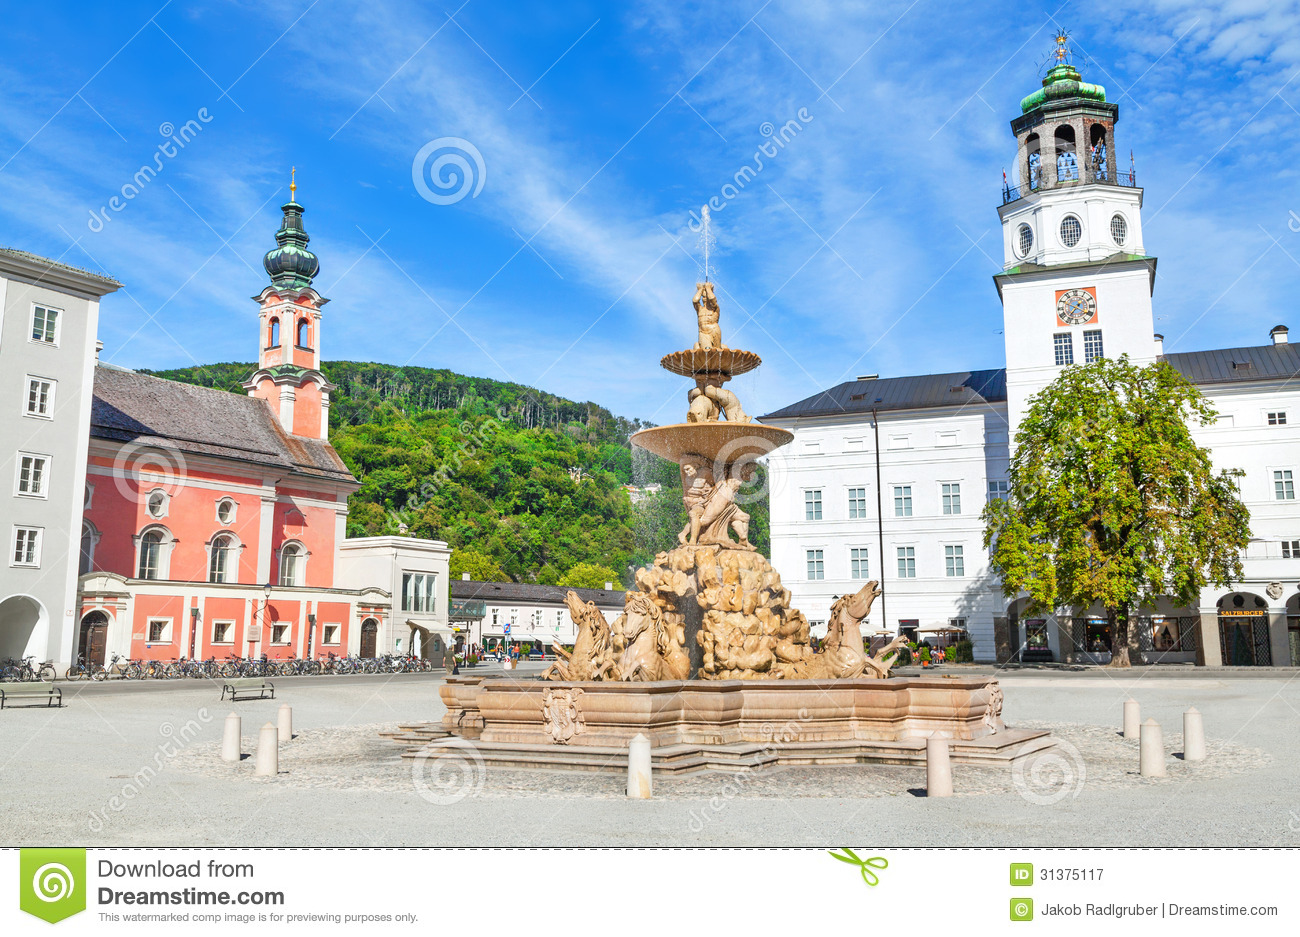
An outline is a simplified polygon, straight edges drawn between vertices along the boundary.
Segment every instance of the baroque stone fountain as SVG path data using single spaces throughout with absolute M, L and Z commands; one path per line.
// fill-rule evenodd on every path
M 693 348 L 665 355 L 661 367 L 693 380 L 685 421 L 638 431 L 631 443 L 679 465 L 688 520 L 674 546 L 637 573 L 622 614 L 609 623 L 597 608 L 570 591 L 565 600 L 578 633 L 571 651 L 556 647 L 557 660 L 538 677 L 450 677 L 439 691 L 448 710 L 441 724 L 411 723 L 388 735 L 408 746 L 408 757 L 428 758 L 457 752 L 468 738 L 484 763 L 502 766 L 625 771 L 627 743 L 639 732 L 651 739 L 655 769 L 671 773 L 746 769 L 765 764 L 923 763 L 927 737 L 949 738 L 954 762 L 1005 764 L 1054 744 L 1046 732 L 1009 729 L 1001 722 L 1002 692 L 995 676 L 890 677 L 901 636 L 870 655 L 863 644 L 862 625 L 881 591 L 876 581 L 833 602 L 826 639 L 813 651 L 807 618 L 794 607 L 779 574 L 748 540 L 749 517 L 742 506 L 758 460 L 793 439 L 792 432 L 754 422 L 725 383 L 759 366 L 759 355 L 723 345 L 715 286 L 705 278 L 692 298 L 700 329 Z

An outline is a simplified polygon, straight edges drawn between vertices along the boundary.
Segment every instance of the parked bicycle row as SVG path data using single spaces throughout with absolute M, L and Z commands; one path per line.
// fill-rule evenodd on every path
M 82 658 L 68 668 L 64 678 L 70 680 L 224 678 L 243 677 L 429 672 L 437 665 L 435 661 L 409 656 L 386 655 L 376 658 L 342 657 L 332 654 L 323 659 L 278 659 L 263 657 L 154 660 L 129 659 L 115 653 L 108 664 L 88 663 Z M 0 660 L 0 682 L 53 681 L 58 676 L 51 660 L 38 664 L 29 656 L 20 661 L 13 659 Z

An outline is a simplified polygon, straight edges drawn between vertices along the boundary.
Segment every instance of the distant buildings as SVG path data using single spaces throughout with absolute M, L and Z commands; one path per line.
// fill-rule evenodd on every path
M 453 618 L 460 617 L 460 623 L 469 643 L 476 644 L 487 650 L 512 643 L 530 643 L 572 645 L 576 636 L 575 626 L 564 602 L 567 593 L 572 590 L 585 602 L 594 602 L 609 623 L 623 612 L 626 592 L 609 582 L 606 589 L 573 589 L 529 583 L 482 582 L 464 579 L 451 582 L 451 599 L 460 611 L 452 611 Z

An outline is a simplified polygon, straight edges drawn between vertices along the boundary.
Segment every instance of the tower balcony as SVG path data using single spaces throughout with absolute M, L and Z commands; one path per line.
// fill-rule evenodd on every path
M 1018 200 L 1030 194 L 1045 190 L 1085 184 L 1098 184 L 1132 188 L 1137 188 L 1134 170 L 1113 173 L 1104 167 L 1098 170 L 1082 169 L 1075 165 L 1053 170 L 1049 169 L 1032 177 L 1027 184 L 1015 185 L 1004 181 L 1002 189 L 1002 204 L 1005 205 Z

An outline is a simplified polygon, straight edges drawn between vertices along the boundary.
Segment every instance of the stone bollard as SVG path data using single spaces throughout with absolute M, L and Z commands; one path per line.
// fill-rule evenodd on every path
M 953 795 L 952 777 L 948 739 L 931 737 L 926 741 L 926 797 L 947 797 Z
M 278 729 L 269 722 L 260 729 L 256 757 L 255 774 L 261 776 L 278 776 Z
M 289 742 L 293 739 L 292 718 L 292 712 L 291 707 L 287 704 L 283 704 L 279 707 L 278 714 L 278 738 L 281 743 Z
M 241 758 L 241 718 L 237 713 L 231 712 L 225 719 L 221 753 L 221 760 L 228 762 L 239 762 Z
M 1140 775 L 1148 777 L 1166 777 L 1166 769 L 1162 730 L 1159 724 L 1153 719 L 1148 719 L 1141 725 L 1140 736 Z
M 1139 738 L 1141 721 L 1140 714 L 1140 704 L 1135 700 L 1131 698 L 1125 701 L 1123 705 L 1123 737 L 1131 739 Z
M 627 794 L 628 798 L 651 799 L 653 790 L 652 779 L 651 746 L 649 739 L 639 732 L 629 743 L 629 754 Z
M 1183 758 L 1184 762 L 1206 760 L 1206 748 L 1202 715 L 1195 707 L 1187 709 L 1183 717 Z

